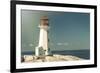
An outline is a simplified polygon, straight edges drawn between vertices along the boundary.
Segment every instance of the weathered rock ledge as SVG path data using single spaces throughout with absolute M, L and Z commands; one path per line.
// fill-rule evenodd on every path
M 55 62 L 60 61 L 72 61 L 83 60 L 83 59 L 75 56 L 69 55 L 61 55 L 53 54 L 55 55 L 45 56 L 40 56 L 28 55 L 24 55 L 21 59 L 22 62 L 50 62 L 57 61 Z

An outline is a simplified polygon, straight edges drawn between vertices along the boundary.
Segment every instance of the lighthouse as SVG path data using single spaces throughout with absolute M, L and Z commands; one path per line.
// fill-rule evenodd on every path
M 50 48 L 49 50 L 48 43 L 49 43 L 48 40 L 48 32 L 49 24 L 49 20 L 47 16 L 44 16 L 40 18 L 40 22 L 39 27 L 40 31 L 39 36 L 39 41 L 38 45 L 35 49 L 35 55 L 38 56 L 49 55 Z

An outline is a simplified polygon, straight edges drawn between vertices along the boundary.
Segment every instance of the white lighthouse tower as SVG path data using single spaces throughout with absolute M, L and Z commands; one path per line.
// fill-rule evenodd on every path
M 40 28 L 39 40 L 39 44 L 38 45 L 35 49 L 35 54 L 36 56 L 49 55 L 48 41 L 48 31 L 49 25 L 49 21 L 47 16 L 43 16 L 42 18 L 41 16 L 39 28 Z

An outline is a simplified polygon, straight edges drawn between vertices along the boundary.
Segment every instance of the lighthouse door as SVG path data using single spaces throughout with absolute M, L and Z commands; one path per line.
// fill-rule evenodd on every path
M 45 54 L 45 52 L 42 47 L 39 47 L 39 55 L 44 56 Z

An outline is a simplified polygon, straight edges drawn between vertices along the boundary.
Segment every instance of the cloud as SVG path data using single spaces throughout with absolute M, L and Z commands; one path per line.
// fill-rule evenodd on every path
M 28 45 L 31 47 L 34 45 L 32 43 Z
M 57 45 L 64 45 L 61 43 L 57 43 Z
M 65 42 L 66 43 L 57 43 L 58 46 L 68 46 L 69 44 Z

